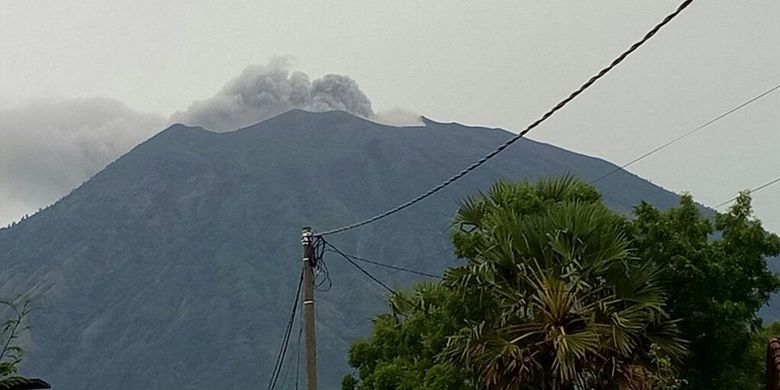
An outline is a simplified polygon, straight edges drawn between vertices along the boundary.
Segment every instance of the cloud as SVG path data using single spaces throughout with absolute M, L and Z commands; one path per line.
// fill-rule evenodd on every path
M 0 223 L 1 227 L 56 201 L 117 158 L 164 127 L 166 119 L 158 114 L 137 112 L 119 101 L 107 98 L 91 98 L 77 99 L 49 98 L 32 101 L 12 109 L 0 107 Z M 237 77 L 229 81 L 215 96 L 194 102 L 187 110 L 174 113 L 167 121 L 202 126 L 215 131 L 227 131 L 247 126 L 295 108 L 318 112 L 337 110 L 345 111 L 381 123 L 397 126 L 422 124 L 419 115 L 399 108 L 374 113 L 370 99 L 349 76 L 331 74 L 312 80 L 303 72 L 291 71 L 287 58 L 274 58 L 266 65 L 253 65 L 248 67 Z
M 0 109 L 0 223 L 0 227 L 55 201 L 104 167 L 109 163 L 161 129 L 166 120 L 161 115 L 138 112 L 115 100 L 104 98 L 74 99 L 50 98 L 33 101 L 12 109 Z
M 317 112 L 339 110 L 367 118 L 374 116 L 371 102 L 354 80 L 347 76 L 330 74 L 311 82 L 307 74 L 297 71 L 291 73 L 288 59 L 282 58 L 274 58 L 266 65 L 253 65 L 248 67 L 237 77 L 230 81 L 214 96 L 204 100 L 195 101 L 187 110 L 174 113 L 169 120 L 190 125 L 200 126 L 217 131 L 228 131 L 251 125 L 294 108 Z
M 424 126 L 425 124 L 421 115 L 406 109 L 398 108 L 393 108 L 391 109 L 379 111 L 367 119 L 369 119 L 378 123 L 394 126 Z

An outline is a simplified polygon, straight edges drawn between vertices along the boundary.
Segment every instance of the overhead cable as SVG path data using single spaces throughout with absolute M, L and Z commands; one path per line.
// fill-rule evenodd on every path
M 420 305 L 416 304 L 409 299 L 403 294 L 399 293 L 377 278 L 370 273 L 350 258 L 350 256 L 329 242 L 325 241 L 327 246 L 332 249 L 332 253 L 333 252 L 340 255 L 352 265 L 365 275 L 370 279 L 391 293 L 395 297 L 402 300 L 413 307 L 420 309 L 422 309 Z M 426 318 L 429 314 L 424 310 L 423 311 Z M 323 242 L 326 239 L 322 238 Z
M 748 191 L 750 194 L 754 193 L 771 186 L 779 182 L 780 182 L 780 177 L 774 179 L 755 188 Z M 736 200 L 739 196 L 740 195 L 738 195 L 734 197 L 721 203 L 714 207 L 717 209 Z
M 522 138 L 529 132 L 541 124 L 591 86 L 598 80 L 622 62 L 627 57 L 651 38 L 664 26 L 678 15 L 694 1 L 692 0 L 684 0 L 675 11 L 667 16 L 655 26 L 640 40 L 635 43 L 611 62 L 608 66 L 604 68 L 564 99 L 523 130 L 466 168 L 438 185 L 410 200 L 386 211 L 359 222 L 316 234 L 320 236 L 325 236 L 351 230 L 377 221 L 407 208 L 421 201 L 443 189 L 485 163 L 514 143 Z
M 297 341 L 297 348 L 296 367 L 295 386 L 295 390 L 299 390 L 300 371 L 301 353 L 301 349 L 300 347 L 303 330 L 302 322 L 299 322 L 300 324 Z
M 267 389 L 271 390 L 275 388 L 281 372 L 288 348 L 290 337 L 294 322 L 301 290 L 301 287 L 303 283 L 303 271 L 302 271 L 299 278 L 297 289 L 293 305 L 291 310 L 291 314 L 287 324 L 281 345 L 276 360 L 269 384 Z
M 336 253 L 340 255 L 370 279 L 394 295 L 399 295 L 396 291 L 388 286 L 380 280 L 378 279 L 350 258 L 350 256 L 345 253 L 338 248 L 323 239 L 327 246 L 331 248 L 332 252 Z
M 433 278 L 440 278 L 442 275 L 437 275 L 420 271 L 413 270 L 408 268 L 401 267 L 383 263 L 377 261 L 364 258 L 356 256 L 349 254 L 343 253 L 343 255 L 348 257 L 354 260 L 386 268 L 418 275 Z
M 595 179 L 590 182 L 595 183 L 618 172 L 623 170 L 629 166 L 691 135 L 711 125 L 732 114 L 777 90 L 780 89 L 780 84 L 775 86 L 748 100 L 714 118 L 685 133 L 643 154 Z

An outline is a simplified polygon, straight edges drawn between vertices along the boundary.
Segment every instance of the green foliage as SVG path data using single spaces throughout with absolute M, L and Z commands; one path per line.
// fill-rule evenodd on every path
M 344 389 L 516 389 L 519 385 L 529 389 L 760 389 L 763 383 L 764 358 L 767 337 L 780 333 L 780 323 L 763 328 L 757 312 L 780 286 L 780 279 L 767 269 L 766 258 L 780 254 L 780 238 L 765 231 L 751 212 L 749 195 L 743 193 L 727 213 L 716 214 L 712 221 L 705 217 L 689 195 L 682 196 L 679 206 L 663 212 L 644 202 L 635 208 L 635 219 L 629 220 L 606 209 L 594 188 L 568 176 L 534 183 L 496 183 L 489 191 L 463 201 L 453 223 L 452 235 L 456 254 L 468 261 L 464 266 L 450 269 L 441 284 L 418 286 L 412 293 L 391 298 L 391 310 L 376 319 L 372 336 L 353 345 L 349 363 L 357 369 L 357 376 L 345 378 Z
M 346 376 L 342 382 L 342 389 L 347 390 L 354 389 L 358 390 L 369 389 L 383 390 L 398 389 L 410 390 L 463 389 L 473 389 L 469 382 L 470 375 L 465 370 L 459 369 L 449 363 L 438 360 L 437 356 L 446 346 L 447 337 L 457 330 L 464 318 L 477 315 L 469 312 L 471 306 L 464 303 L 438 283 L 417 285 L 410 293 L 390 297 L 390 309 L 388 313 L 381 315 L 374 320 L 372 337 L 354 342 L 349 354 L 349 363 L 358 370 L 359 381 L 350 375 Z
M 466 266 L 449 270 L 442 284 L 420 285 L 410 294 L 391 298 L 391 311 L 376 318 L 371 338 L 355 342 L 350 352 L 350 364 L 357 369 L 357 377 L 345 377 L 342 389 L 515 389 L 519 383 L 530 389 L 571 388 L 576 385 L 609 388 L 642 383 L 656 365 L 650 346 L 656 344 L 659 357 L 679 356 L 685 350 L 674 325 L 664 311 L 665 301 L 652 264 L 634 258 L 624 231 L 629 223 L 602 205 L 597 190 L 569 176 L 531 184 L 499 182 L 487 193 L 463 201 L 454 221 L 453 236 L 456 253 L 469 261 Z M 674 377 L 665 371 L 663 378 Z
M 687 383 L 687 381 L 678 377 L 679 374 L 675 364 L 669 356 L 665 355 L 661 349 L 656 345 L 651 345 L 650 355 L 651 359 L 651 367 L 645 372 L 641 385 L 636 387 L 640 389 L 665 390 L 681 390 Z
M 30 301 L 25 299 L 18 303 L 13 301 L 4 300 L 0 300 L 0 306 L 4 306 L 10 314 L 10 318 L 3 322 L 2 331 L 0 334 L 0 364 L 0 378 L 7 378 L 17 373 L 17 367 L 24 355 L 24 351 L 17 343 L 20 333 L 28 329 L 24 324 L 25 319 L 31 310 Z
M 678 338 L 676 325 L 666 316 L 664 296 L 653 264 L 635 257 L 625 234 L 627 222 L 602 204 L 595 188 L 569 177 L 528 184 L 498 183 L 488 192 L 463 203 L 455 219 L 456 227 L 453 235 L 458 253 L 469 258 L 466 266 L 450 270 L 445 276 L 445 284 L 461 295 L 478 295 L 490 308 L 482 319 L 472 323 L 450 338 L 446 355 L 453 364 L 466 366 L 477 372 L 481 383 L 490 389 L 515 389 L 519 383 L 531 389 L 564 388 L 612 388 L 637 383 L 651 367 L 650 345 L 655 343 L 665 355 L 679 357 L 684 353 L 684 343 Z
M 543 179 L 534 184 L 526 182 L 516 183 L 501 181 L 495 183 L 487 194 L 481 193 L 475 197 L 470 197 L 460 203 L 460 207 L 454 218 L 454 227 L 452 236 L 455 247 L 456 255 L 462 258 L 473 259 L 479 255 L 479 251 L 487 248 L 491 244 L 485 241 L 488 237 L 474 230 L 490 224 L 495 225 L 501 228 L 511 229 L 512 222 L 498 226 L 497 222 L 505 218 L 517 218 L 526 215 L 539 214 L 556 204 L 577 202 L 592 204 L 600 204 L 601 196 L 595 188 L 575 179 L 572 175 L 556 179 Z M 620 219 L 615 216 L 615 223 Z M 503 244 L 512 244 L 507 241 Z
M 48 389 L 51 385 L 40 379 L 31 379 L 16 375 L 18 370 L 18 364 L 21 363 L 24 353 L 23 348 L 18 345 L 18 341 L 20 334 L 29 329 L 24 323 L 32 309 L 29 299 L 19 299 L 15 301 L 0 300 L 0 306 L 5 308 L 9 318 L 3 322 L 2 329 L 0 333 L 0 390 L 29 389 Z
M 683 336 L 690 341 L 691 356 L 687 359 L 683 375 L 691 389 L 759 389 L 763 380 L 763 357 L 757 359 L 750 349 L 760 331 L 760 320 L 756 312 L 768 301 L 770 294 L 778 289 L 780 281 L 766 266 L 766 257 L 780 254 L 780 240 L 776 235 L 767 233 L 752 215 L 749 196 L 742 193 L 727 213 L 717 215 L 713 224 L 702 216 L 690 196 L 683 196 L 679 207 L 662 212 L 644 202 L 635 208 L 636 218 L 632 225 L 634 244 L 638 249 L 638 255 L 659 265 L 668 291 L 668 308 L 672 316 L 681 319 L 680 325 Z

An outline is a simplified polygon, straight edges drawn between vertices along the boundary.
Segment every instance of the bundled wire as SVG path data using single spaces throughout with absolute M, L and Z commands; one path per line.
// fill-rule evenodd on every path
M 269 390 L 274 389 L 281 373 L 281 372 L 286 355 L 289 343 L 291 333 L 295 319 L 303 280 L 303 271 L 301 271 L 293 305 L 291 310 L 291 314 L 286 327 L 285 332 L 276 360 L 268 387 Z
M 314 268 L 314 278 L 315 290 L 322 292 L 330 291 L 332 287 L 332 282 L 327 264 L 324 260 L 323 256 L 326 249 L 324 241 L 320 238 L 316 237 L 313 243 L 313 250 L 315 267 Z
M 568 96 L 520 132 L 463 170 L 427 191 L 408 201 L 386 211 L 361 221 L 317 234 L 319 237 L 338 233 L 354 229 L 374 222 L 389 216 L 407 208 L 427 198 L 448 186 L 479 167 L 522 138 L 533 129 L 540 125 L 590 87 L 597 81 L 622 62 L 632 53 L 654 36 L 664 26 L 677 16 L 691 4 L 693 0 L 684 0 L 676 10 L 667 16 L 650 30 L 643 38 L 635 43 L 617 57 L 607 66 L 601 70 Z
M 332 282 L 327 264 L 321 255 L 318 259 L 317 264 L 314 270 L 315 272 L 315 285 L 314 287 L 316 291 L 325 292 L 330 291 L 332 287 Z

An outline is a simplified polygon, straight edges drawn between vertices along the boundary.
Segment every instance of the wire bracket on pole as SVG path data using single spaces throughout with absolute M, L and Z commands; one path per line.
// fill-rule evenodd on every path
M 310 227 L 304 227 L 302 230 L 301 243 L 303 247 L 310 247 L 313 245 L 313 241 L 314 235 Z M 303 262 L 308 261 L 310 266 L 315 269 L 317 260 L 314 256 L 306 256 L 306 254 L 303 258 Z
M 307 390 L 317 390 L 316 346 L 315 304 L 314 291 L 314 271 L 317 266 L 317 255 L 314 246 L 314 236 L 311 227 L 303 227 L 301 236 L 302 252 L 303 298 L 304 330 L 306 354 Z

